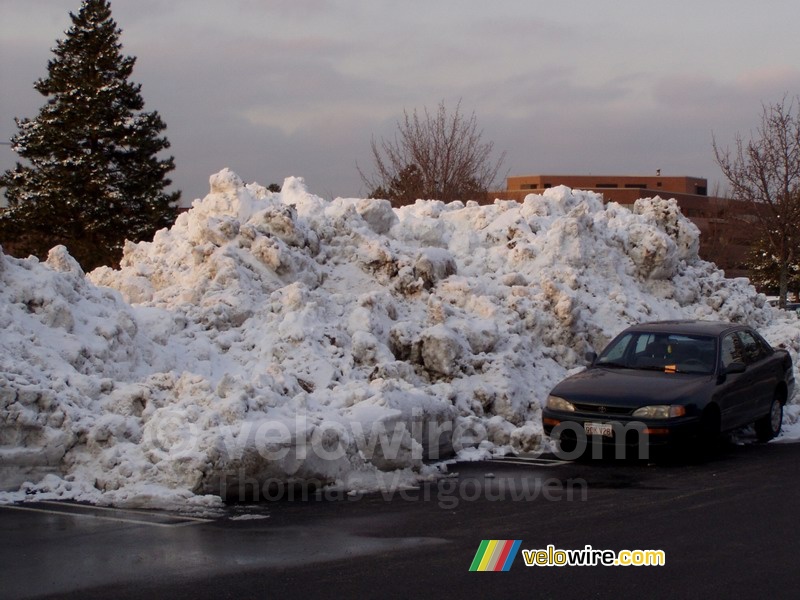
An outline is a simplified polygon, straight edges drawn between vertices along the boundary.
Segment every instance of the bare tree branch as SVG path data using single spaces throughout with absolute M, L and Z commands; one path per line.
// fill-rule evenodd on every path
M 451 115 L 442 101 L 433 115 L 425 107 L 421 115 L 416 109 L 411 113 L 404 111 L 403 119 L 397 123 L 398 130 L 392 139 L 371 139 L 371 149 L 374 165 L 374 173 L 368 176 L 359 168 L 359 172 L 372 197 L 378 192 L 389 198 L 394 205 L 409 204 L 420 198 L 441 200 L 445 202 L 483 198 L 497 177 L 505 157 L 503 152 L 497 161 L 492 161 L 493 143 L 482 141 L 483 131 L 478 129 L 477 118 L 473 112 L 468 118 L 462 114 L 460 101 Z
M 713 145 L 716 160 L 731 187 L 732 197 L 749 202 L 757 219 L 758 233 L 768 247 L 764 250 L 775 257 L 779 266 L 779 290 L 781 306 L 785 305 L 790 266 L 799 255 L 797 245 L 800 238 L 797 231 L 800 224 L 800 101 L 796 98 L 788 103 L 785 97 L 781 102 L 771 105 L 763 105 L 760 125 L 746 142 L 739 133 L 736 137 L 734 150 L 720 147 L 714 138 Z

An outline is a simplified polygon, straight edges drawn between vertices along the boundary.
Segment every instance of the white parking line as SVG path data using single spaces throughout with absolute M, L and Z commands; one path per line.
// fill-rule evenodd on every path
M 143 509 L 126 509 L 111 507 L 100 506 L 81 504 L 70 502 L 61 501 L 43 500 L 36 503 L 57 506 L 66 506 L 85 509 L 92 511 L 104 511 L 137 514 L 149 517 L 157 517 L 167 519 L 174 519 L 203 522 L 209 522 L 213 520 L 205 518 L 193 517 L 186 515 L 177 515 L 156 513 Z
M 133 524 L 172 528 L 209 522 L 214 520 L 192 517 L 165 515 L 104 507 L 99 507 L 46 501 L 38 503 L 59 506 L 68 506 L 85 510 L 74 511 L 52 508 L 45 508 L 37 506 L 28 506 L 17 504 L 10 504 L 0 505 L 0 509 L 4 508 L 8 509 L 76 517 L 88 518 Z M 141 514 L 144 518 L 140 519 L 112 516 L 110 512 Z M 181 521 L 176 523 L 166 523 L 153 521 L 153 517 L 157 518 Z M 96 514 L 102 511 L 109 511 L 104 514 Z
M 509 459 L 505 458 L 491 459 L 488 462 L 508 464 L 531 465 L 545 467 L 552 467 L 565 464 L 570 464 L 570 461 L 566 461 L 557 459 L 535 458 L 514 457 Z

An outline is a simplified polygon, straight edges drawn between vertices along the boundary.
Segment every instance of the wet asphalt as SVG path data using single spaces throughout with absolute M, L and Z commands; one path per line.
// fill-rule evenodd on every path
M 230 504 L 222 510 L 200 515 L 95 508 L 62 503 L 32 503 L 0 508 L 0 598 L 409 598 L 413 597 L 658 598 L 796 598 L 800 583 L 800 476 L 800 444 L 748 444 L 728 444 L 701 460 L 659 461 L 583 461 L 575 463 L 522 459 L 450 465 L 450 477 L 429 482 L 419 489 L 363 495 L 303 490 L 272 490 L 270 500 Z M 665 551 L 666 565 L 657 567 L 526 567 L 520 554 L 507 573 L 472 573 L 468 570 L 482 539 L 519 539 L 522 548 L 599 549 L 659 549 Z

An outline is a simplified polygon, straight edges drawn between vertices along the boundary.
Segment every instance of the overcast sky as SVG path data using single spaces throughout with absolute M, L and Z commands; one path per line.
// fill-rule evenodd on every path
M 303 176 L 312 192 L 327 198 L 366 194 L 355 165 L 370 171 L 370 138 L 391 136 L 404 109 L 434 108 L 441 101 L 476 115 L 484 139 L 507 154 L 503 173 L 643 174 L 686 175 L 708 178 L 711 193 L 723 181 L 711 151 L 712 134 L 724 145 L 731 144 L 737 131 L 747 136 L 757 124 L 762 105 L 800 94 L 800 1 L 678 0 L 669 1 L 629 0 L 538 2 L 527 0 L 235 0 L 111 0 L 113 16 L 122 31 L 123 54 L 138 57 L 132 80 L 141 84 L 146 109 L 161 112 L 177 165 L 172 177 L 186 204 L 208 192 L 208 176 L 227 166 L 247 182 L 281 183 L 287 175 Z M 14 117 L 35 117 L 44 101 L 31 84 L 45 73 L 52 47 L 70 25 L 69 12 L 78 12 L 81 0 L 0 0 L 0 138 L 6 142 L 16 131 Z M 0 146 L 0 170 L 12 167 L 17 157 L 8 146 Z

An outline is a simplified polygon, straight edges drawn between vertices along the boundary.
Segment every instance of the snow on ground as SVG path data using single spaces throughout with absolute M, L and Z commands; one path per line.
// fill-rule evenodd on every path
M 490 206 L 424 201 L 394 211 L 386 201 L 338 198 L 330 203 L 308 192 L 301 178 L 289 178 L 277 194 L 224 170 L 210 178 L 211 192 L 148 243 L 127 244 L 120 270 L 102 268 L 85 275 L 63 247 L 54 248 L 46 262 L 0 255 L 0 476 L 5 502 L 26 497 L 71 498 L 107 504 L 165 507 L 210 507 L 242 489 L 294 484 L 332 486 L 347 491 L 411 485 L 438 472 L 429 463 L 458 453 L 466 458 L 547 448 L 540 426 L 540 408 L 552 386 L 581 364 L 585 351 L 599 350 L 626 325 L 647 320 L 690 318 L 746 322 L 758 328 L 770 342 L 787 346 L 796 360 L 800 345 L 800 321 L 771 307 L 744 279 L 731 280 L 697 255 L 699 232 L 672 200 L 642 199 L 630 210 L 613 203 L 604 206 L 599 195 L 558 187 L 519 203 L 501 200 Z M 799 406 L 794 398 L 786 413 L 784 440 L 800 439 Z

